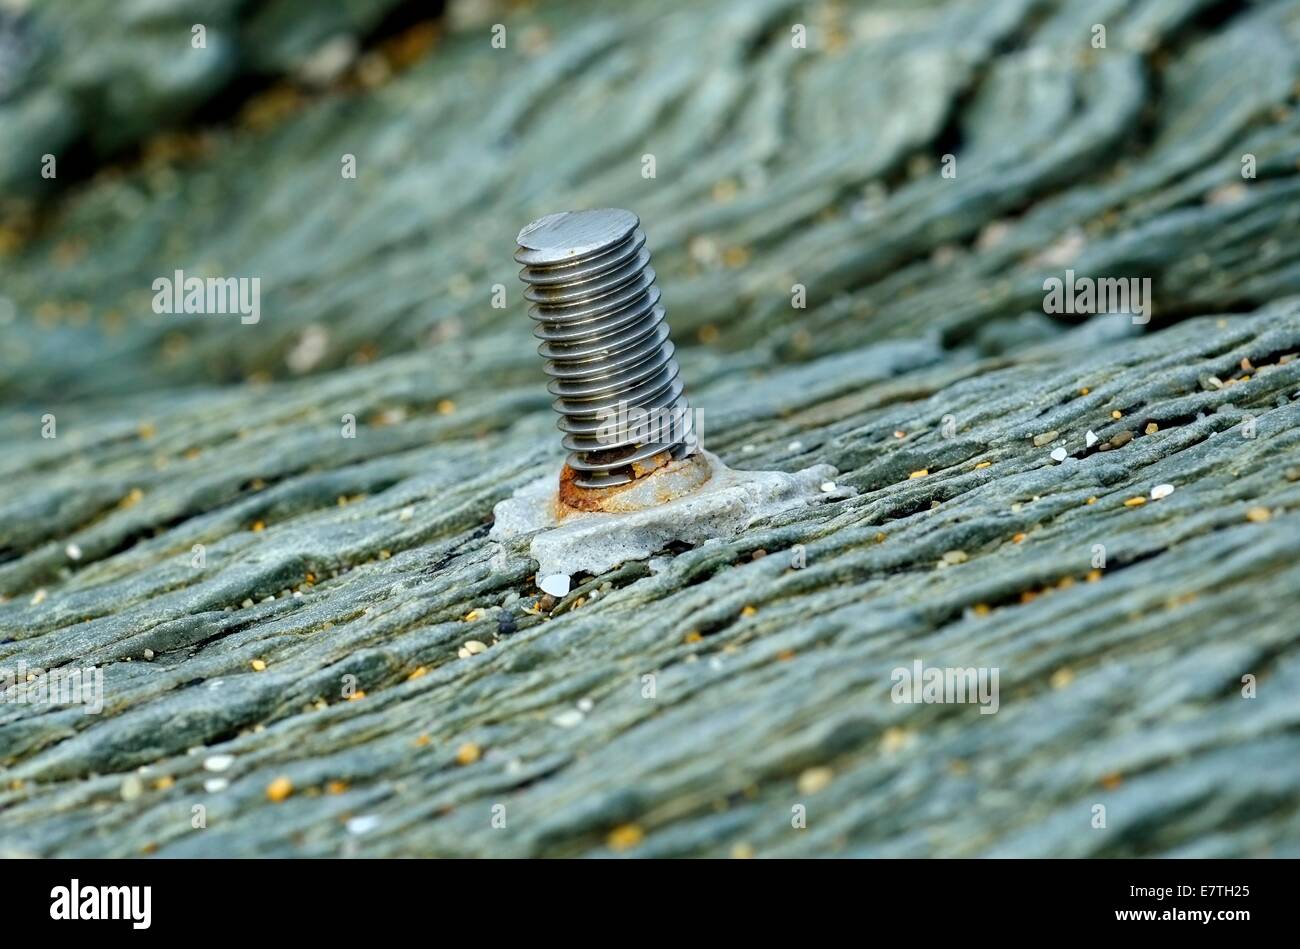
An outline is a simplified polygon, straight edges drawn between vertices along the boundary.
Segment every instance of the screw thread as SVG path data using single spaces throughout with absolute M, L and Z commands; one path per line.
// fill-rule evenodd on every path
M 606 487 L 629 483 L 661 453 L 682 459 L 699 447 L 655 275 L 638 217 L 627 210 L 606 209 L 552 214 L 521 230 L 515 259 L 524 266 L 520 272 L 539 344 L 560 429 L 577 486 Z

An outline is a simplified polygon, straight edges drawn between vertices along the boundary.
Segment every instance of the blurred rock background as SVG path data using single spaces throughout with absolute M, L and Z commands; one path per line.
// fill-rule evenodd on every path
M 1297 853 L 1296 623 L 1300 392 L 1300 2 L 976 0 L 443 3 L 4 0 L 0 16 L 0 665 L 96 662 L 107 669 L 108 712 L 0 706 L 0 844 L 6 853 L 941 854 Z M 706 442 L 731 465 L 791 470 L 827 461 L 859 495 L 756 526 L 748 535 L 586 579 L 560 604 L 538 596 L 525 547 L 499 554 L 486 539 L 493 504 L 558 464 L 561 455 L 512 257 L 517 229 L 550 210 L 591 206 L 635 208 L 646 229 L 693 402 L 707 411 Z M 1001 711 L 890 703 L 889 670 L 922 655 L 932 664 L 1001 666 Z M 261 278 L 261 319 L 154 314 L 152 280 L 174 273 Z M 1043 282 L 1070 269 L 1080 276 L 1151 279 L 1152 320 L 1044 314 Z M 508 800 L 515 834 L 496 834 L 485 815 Z M 792 805 L 817 801 L 806 833 L 790 828 Z M 188 821 L 195 800 L 218 818 L 201 834 Z M 651 703 L 639 691 L 652 670 L 667 690 Z M 236 758 L 218 780 L 204 762 L 215 752 Z M 1099 802 L 1111 807 L 1109 833 L 1088 824 Z M 364 698 L 341 698 L 341 677 L 356 676 Z M 1259 699 L 1240 697 L 1244 674 L 1259 677 Z M 789 568 L 792 545 L 808 549 L 807 569 Z

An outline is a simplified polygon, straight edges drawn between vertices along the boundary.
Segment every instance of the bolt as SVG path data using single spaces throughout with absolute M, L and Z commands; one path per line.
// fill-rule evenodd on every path
M 574 484 L 584 489 L 621 486 L 670 462 L 694 454 L 699 447 L 658 288 L 638 216 L 624 209 L 602 209 L 549 214 L 520 231 L 515 258 L 524 268 L 520 271 L 540 347 L 559 419 Z

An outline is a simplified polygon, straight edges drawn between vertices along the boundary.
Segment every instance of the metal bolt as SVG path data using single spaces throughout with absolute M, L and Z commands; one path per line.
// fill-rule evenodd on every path
M 663 308 L 638 216 L 624 209 L 600 209 L 555 213 L 535 221 L 520 232 L 515 260 L 524 266 L 519 275 L 528 286 L 529 316 L 538 324 L 533 334 L 543 341 L 537 351 L 544 358 L 565 447 L 571 451 L 567 461 L 578 487 L 597 488 L 626 484 L 663 463 L 689 456 L 699 448 Z

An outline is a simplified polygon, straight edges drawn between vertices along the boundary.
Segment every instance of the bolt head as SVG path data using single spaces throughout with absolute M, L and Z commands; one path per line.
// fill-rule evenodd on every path
M 629 238 L 639 225 L 639 218 L 633 212 L 621 209 L 604 208 L 588 210 L 557 212 L 538 219 L 521 230 L 516 238 L 520 248 L 514 258 L 524 266 L 548 266 L 561 265 L 599 254 L 616 246 Z

